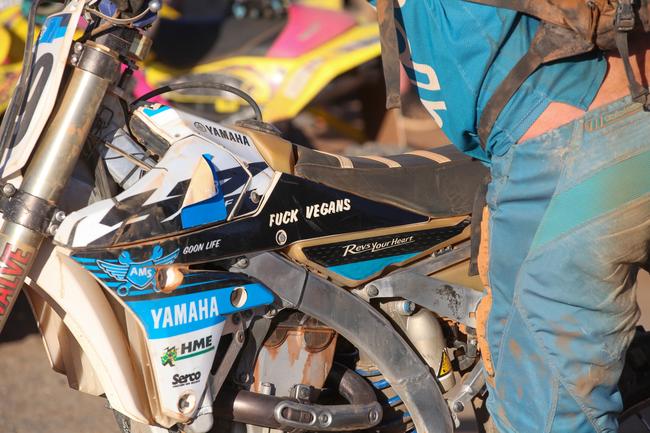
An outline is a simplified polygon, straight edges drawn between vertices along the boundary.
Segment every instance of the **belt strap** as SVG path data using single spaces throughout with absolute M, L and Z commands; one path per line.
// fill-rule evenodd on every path
M 386 109 L 401 108 L 400 89 L 400 68 L 399 53 L 394 13 L 394 5 L 393 0 L 377 0 L 377 8 L 380 33 L 380 40 L 383 69 L 386 88 Z
M 501 83 L 485 106 L 480 118 L 478 130 L 481 145 L 484 149 L 498 117 L 507 104 L 528 77 L 538 69 L 542 64 L 588 52 L 594 48 L 594 44 L 576 37 L 575 33 L 571 30 L 545 22 L 541 22 L 538 30 L 532 42 L 529 50 L 520 60 Z

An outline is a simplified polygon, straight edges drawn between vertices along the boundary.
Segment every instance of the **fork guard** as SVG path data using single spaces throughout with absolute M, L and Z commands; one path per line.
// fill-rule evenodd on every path
M 421 433 L 453 433 L 453 425 L 448 406 L 445 402 L 438 383 L 428 368 L 404 339 L 393 327 L 388 320 L 362 299 L 274 253 L 263 253 L 249 259 L 251 264 L 245 269 L 233 269 L 233 271 L 243 272 L 261 281 L 286 303 L 285 305 L 299 310 L 330 326 L 368 355 L 407 406 L 417 431 Z

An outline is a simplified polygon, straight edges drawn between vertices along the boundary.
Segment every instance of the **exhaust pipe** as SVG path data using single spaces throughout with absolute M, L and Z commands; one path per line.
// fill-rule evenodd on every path
M 350 403 L 342 405 L 321 405 L 301 402 L 293 398 L 272 396 L 243 390 L 223 391 L 228 395 L 220 395 L 215 410 L 215 415 L 237 422 L 280 430 L 339 431 L 347 431 L 368 429 L 378 424 L 382 417 L 382 409 L 371 386 L 362 378 L 353 371 L 335 363 L 328 377 L 328 385 L 336 386 L 339 393 Z

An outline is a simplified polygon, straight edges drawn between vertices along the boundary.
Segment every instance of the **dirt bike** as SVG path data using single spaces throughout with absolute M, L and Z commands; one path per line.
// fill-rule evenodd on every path
M 487 169 L 449 147 L 394 156 L 347 157 L 308 149 L 284 140 L 273 126 L 264 122 L 256 101 L 239 89 L 215 82 L 175 83 L 127 102 L 124 89 L 132 67 L 145 57 L 149 42 L 142 31 L 155 20 L 160 3 L 70 0 L 62 12 L 49 16 L 34 49 L 28 41 L 22 74 L 0 130 L 2 165 L 0 249 L 0 330 L 4 326 L 21 287 L 28 296 L 54 370 L 67 376 L 71 387 L 88 394 L 105 397 L 123 432 L 288 431 L 452 432 L 459 413 L 485 397 L 483 370 L 477 345 L 475 310 L 483 292 L 477 278 L 469 276 L 474 198 Z M 233 92 L 251 105 L 255 117 L 227 126 L 147 100 L 169 91 L 201 87 Z M 74 40 L 75 25 L 83 14 L 89 24 L 82 38 Z M 632 370 L 641 376 L 648 359 L 640 351 Z M 34 31 L 35 2 L 30 13 L 29 33 Z

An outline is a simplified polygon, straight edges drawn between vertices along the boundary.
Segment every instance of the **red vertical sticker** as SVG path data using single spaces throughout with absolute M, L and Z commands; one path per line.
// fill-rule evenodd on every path
M 9 243 L 5 243 L 5 247 L 0 256 L 0 316 L 4 316 L 11 302 L 12 299 L 23 280 L 29 262 L 32 256 L 32 252 L 26 251 Z

